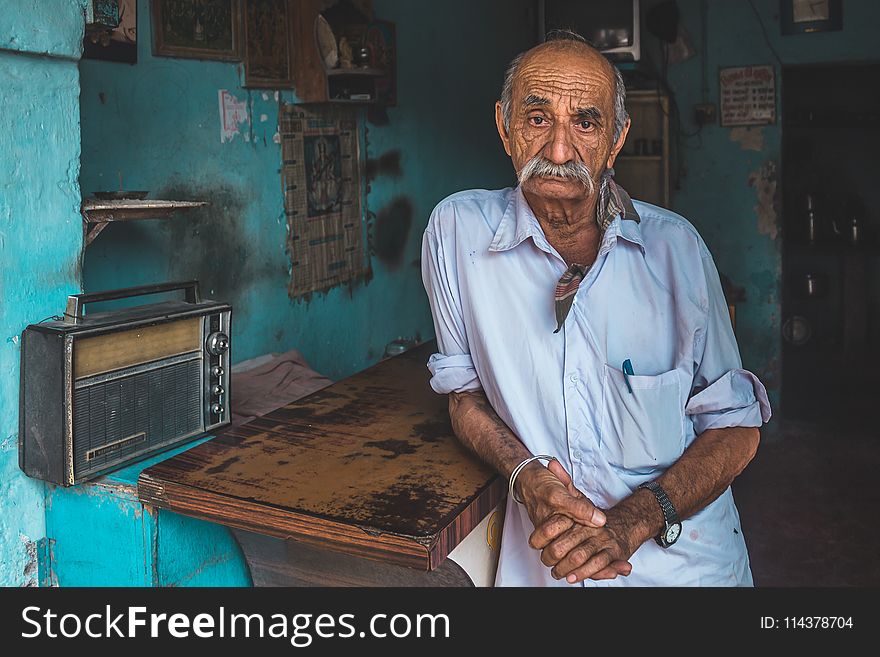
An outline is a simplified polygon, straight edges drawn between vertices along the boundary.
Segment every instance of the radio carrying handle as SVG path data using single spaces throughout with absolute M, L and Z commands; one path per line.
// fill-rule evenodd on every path
M 201 300 L 198 280 L 191 280 L 139 286 L 101 292 L 70 295 L 68 297 L 64 321 L 76 324 L 83 319 L 81 312 L 85 304 L 133 297 L 138 296 L 182 290 L 186 291 L 186 303 L 198 304 Z

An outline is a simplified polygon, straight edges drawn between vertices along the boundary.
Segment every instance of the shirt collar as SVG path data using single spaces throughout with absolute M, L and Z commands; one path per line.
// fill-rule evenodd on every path
M 600 189 L 599 209 L 597 220 L 603 233 L 603 243 L 608 238 L 619 236 L 639 246 L 644 251 L 640 228 L 640 218 L 628 193 L 613 181 L 613 169 L 608 169 L 603 178 L 603 183 Z M 546 238 L 540 225 L 523 194 L 520 186 L 516 186 L 489 247 L 489 251 L 504 251 L 512 249 L 531 236 L 537 245 L 547 247 Z M 607 229 L 616 227 L 612 232 Z
M 628 193 L 613 180 L 614 170 L 609 168 L 603 175 L 598 204 L 600 209 L 598 213 L 597 220 L 603 232 L 619 214 L 625 221 L 630 220 L 640 224 L 640 218 Z
M 645 247 L 641 231 L 640 221 L 627 219 L 625 210 L 615 217 L 603 235 L 603 245 L 610 239 L 616 241 L 618 237 L 623 239 L 638 246 L 643 254 L 645 251 Z M 633 213 L 635 210 L 630 200 Z
M 512 249 L 529 237 L 545 239 L 543 232 L 537 219 L 528 204 L 522 192 L 521 187 L 517 186 L 513 191 L 510 200 L 495 234 L 492 242 L 489 247 L 489 251 L 503 251 Z

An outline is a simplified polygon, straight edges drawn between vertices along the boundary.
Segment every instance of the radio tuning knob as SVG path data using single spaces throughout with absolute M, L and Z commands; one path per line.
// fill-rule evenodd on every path
M 216 332 L 209 335 L 206 346 L 208 352 L 212 355 L 218 356 L 226 352 L 229 347 L 229 337 L 224 333 L 220 332 Z
M 211 406 L 211 410 L 212 414 L 218 415 L 222 415 L 224 410 L 224 407 L 219 403 L 213 403 Z
M 214 365 L 216 366 L 212 366 L 210 371 L 212 376 L 218 379 L 222 377 L 224 373 L 224 368 L 218 365 Z
M 224 394 L 224 388 L 220 385 L 214 385 L 212 388 L 212 395 L 216 396 L 220 396 Z

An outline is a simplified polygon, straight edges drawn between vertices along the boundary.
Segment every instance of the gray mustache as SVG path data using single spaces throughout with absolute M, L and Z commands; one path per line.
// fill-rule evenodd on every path
M 595 186 L 590 169 L 587 165 L 581 162 L 570 161 L 563 164 L 554 163 L 537 154 L 527 162 L 517 174 L 520 185 L 535 176 L 542 177 L 557 177 L 579 181 L 587 190 L 588 194 L 592 195 L 595 190 Z

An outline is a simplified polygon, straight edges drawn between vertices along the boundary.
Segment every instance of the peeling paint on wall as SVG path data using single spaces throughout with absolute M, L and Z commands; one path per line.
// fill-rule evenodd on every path
M 25 565 L 23 571 L 24 580 L 22 585 L 26 587 L 37 587 L 39 584 L 39 566 L 38 559 L 37 542 L 20 533 L 19 538 L 23 545 L 26 556 Z
M 0 586 L 38 586 L 40 582 L 40 540 L 45 534 L 45 484 L 26 476 L 19 468 L 17 450 L 20 350 L 20 335 L 25 326 L 57 313 L 68 294 L 80 292 L 78 266 L 82 243 L 78 178 L 80 157 L 78 60 L 81 48 L 83 24 L 80 3 L 67 0 L 44 0 L 40 2 L 0 1 L 0 169 L 4 171 L 0 201 L 0 334 L 0 529 Z
M 246 100 L 240 100 L 234 95 L 224 89 L 218 91 L 219 108 L 221 128 L 220 132 L 221 136 L 221 144 L 232 141 L 236 135 L 242 135 L 241 126 L 249 127 L 250 123 L 248 106 Z M 250 141 L 249 134 L 244 134 L 245 141 Z
M 776 240 L 778 233 L 777 192 L 777 169 L 775 161 L 770 160 L 758 170 L 751 173 L 748 179 L 749 186 L 756 189 L 758 204 L 754 206 L 758 221 L 757 227 L 759 235 L 770 235 L 771 240 Z
M 746 151 L 750 150 L 759 152 L 764 149 L 764 132 L 763 127 L 744 127 L 740 126 L 730 130 L 730 140 L 736 143 L 739 143 L 742 150 Z
M 0 444 L 0 452 L 14 449 L 17 445 L 18 434 L 11 434 L 4 439 Z

